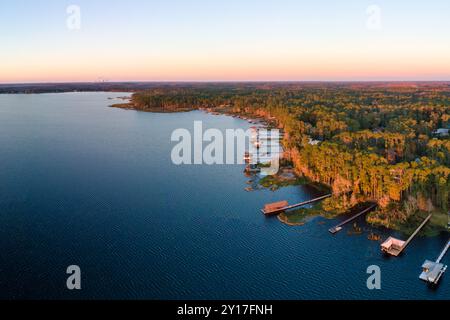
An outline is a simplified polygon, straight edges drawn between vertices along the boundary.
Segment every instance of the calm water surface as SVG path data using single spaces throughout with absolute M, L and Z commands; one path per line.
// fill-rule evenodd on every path
M 0 298 L 56 298 L 201 299 L 450 299 L 450 278 L 447 274 L 438 288 L 432 289 L 418 279 L 422 261 L 436 258 L 449 235 L 426 239 L 416 239 L 401 258 L 386 258 L 381 255 L 378 243 L 367 240 L 367 232 L 359 236 L 350 236 L 344 231 L 333 237 L 326 231 L 337 222 L 317 218 L 302 227 L 290 227 L 282 224 L 275 218 L 264 218 L 258 210 L 266 203 L 285 199 L 293 203 L 312 198 L 318 192 L 306 187 L 291 187 L 274 192 L 268 191 L 244 192 L 248 178 L 243 175 L 243 166 L 174 166 L 170 160 L 172 131 L 177 128 L 193 128 L 193 121 L 202 119 L 205 127 L 222 128 L 248 128 L 247 122 L 229 117 L 208 115 L 200 112 L 173 114 L 153 114 L 109 108 L 110 104 L 119 101 L 107 99 L 125 95 L 120 93 L 70 93 L 34 95 L 0 95 Z M 65 289 L 67 265 L 81 266 L 83 279 L 81 292 L 71 292 Z M 382 272 L 382 291 L 369 291 L 366 286 L 366 268 L 371 265 L 380 265 Z M 450 264 L 448 254 L 444 262 Z

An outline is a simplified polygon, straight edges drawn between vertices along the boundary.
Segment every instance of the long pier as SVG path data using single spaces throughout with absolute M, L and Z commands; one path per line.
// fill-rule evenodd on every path
M 413 239 L 420 231 L 428 222 L 431 219 L 432 215 L 431 213 L 422 223 L 416 230 L 408 239 L 405 243 L 402 249 L 403 250 L 408 246 Z
M 395 238 L 393 237 L 389 237 L 381 246 L 382 251 L 383 251 L 393 256 L 399 256 L 406 248 L 414 238 L 427 223 L 428 223 L 432 216 L 432 214 L 430 214 L 421 224 L 415 231 L 408 239 L 407 241 L 403 241 Z
M 280 203 L 288 204 L 280 207 L 271 207 L 271 204 L 266 205 L 265 209 L 261 209 L 261 212 L 266 215 L 275 215 L 285 211 L 291 210 L 299 207 L 314 203 L 323 200 L 332 196 L 332 194 L 328 194 L 324 196 L 323 196 L 310 200 L 299 203 L 292 205 L 290 205 L 285 202 L 280 202 Z
M 348 219 L 342 222 L 336 226 L 332 228 L 329 229 L 329 232 L 333 234 L 335 234 L 342 230 L 342 227 L 352 221 L 366 213 L 372 210 L 378 206 L 375 204 L 360 212 Z
M 436 263 L 440 263 L 446 254 L 450 247 L 450 239 L 447 244 L 436 261 Z

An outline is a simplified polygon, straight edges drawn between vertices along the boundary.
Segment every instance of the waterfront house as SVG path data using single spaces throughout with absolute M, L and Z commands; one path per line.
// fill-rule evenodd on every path
M 433 132 L 433 135 L 440 137 L 448 137 L 450 134 L 450 129 L 446 128 L 440 128 Z
M 314 140 L 316 139 L 309 138 L 309 145 L 310 145 L 314 146 L 319 144 L 322 142 L 319 140 Z

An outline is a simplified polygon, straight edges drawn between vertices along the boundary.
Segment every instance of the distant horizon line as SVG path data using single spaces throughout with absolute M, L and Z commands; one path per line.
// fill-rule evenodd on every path
M 68 84 L 105 84 L 136 83 L 152 83 L 157 84 L 172 83 L 450 83 L 450 80 L 115 80 L 113 81 L 47 81 L 25 82 L 0 82 L 0 86 L 11 85 L 45 85 Z

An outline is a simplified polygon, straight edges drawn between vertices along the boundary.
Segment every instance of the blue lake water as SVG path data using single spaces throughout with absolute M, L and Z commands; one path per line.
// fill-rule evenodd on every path
M 418 279 L 424 259 L 435 259 L 448 239 L 448 233 L 434 238 L 417 238 L 400 258 L 386 258 L 380 252 L 379 243 L 367 240 L 367 234 L 350 236 L 345 230 L 333 237 L 327 230 L 337 222 L 317 217 L 302 227 L 289 227 L 272 218 L 264 218 L 259 210 L 265 203 L 283 200 L 293 203 L 312 198 L 317 192 L 307 187 L 289 187 L 275 192 L 267 191 L 244 192 L 249 178 L 243 174 L 244 167 L 239 165 L 207 166 L 174 166 L 170 157 L 173 144 L 170 140 L 173 129 L 192 128 L 194 120 L 202 120 L 205 127 L 225 129 L 232 128 L 247 128 L 249 124 L 239 119 L 196 112 L 173 114 L 153 114 L 109 108 L 114 101 L 108 97 L 121 97 L 124 93 L 68 93 L 33 95 L 0 95 L 0 298 L 13 299 L 310 299 L 450 299 L 450 275 L 446 274 L 437 288 L 431 288 Z M 82 291 L 73 292 L 66 289 L 66 268 L 70 265 L 80 265 L 82 272 Z M 380 266 L 382 273 L 382 290 L 367 290 L 367 269 L 371 264 Z M 385 238 L 391 233 L 378 230 Z M 450 265 L 450 254 L 443 261 Z

